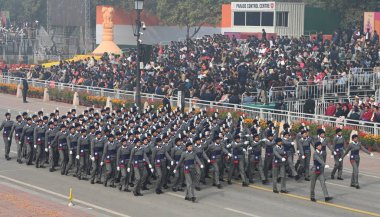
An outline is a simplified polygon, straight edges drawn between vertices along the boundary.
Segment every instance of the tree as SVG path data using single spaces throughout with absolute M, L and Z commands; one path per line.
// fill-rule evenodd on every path
M 186 27 L 186 38 L 188 39 L 194 37 L 199 31 L 203 25 L 207 24 L 214 25 L 218 24 L 220 20 L 221 8 L 221 1 L 217 0 L 200 0 L 196 1 L 192 0 L 157 0 L 157 14 L 162 21 L 166 24 L 171 25 L 177 25 L 181 27 Z M 190 33 L 191 28 L 194 28 L 194 32 Z

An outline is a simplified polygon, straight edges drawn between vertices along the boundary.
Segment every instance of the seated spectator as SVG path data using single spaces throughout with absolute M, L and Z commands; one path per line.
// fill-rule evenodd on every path
M 334 103 L 332 102 L 334 101 L 329 101 L 329 103 L 325 113 L 326 116 L 333 116 L 335 115 L 336 107 Z
M 371 108 L 370 107 L 366 105 L 364 108 L 364 111 L 361 117 L 361 120 L 364 121 L 371 121 L 372 116 L 373 112 Z
M 337 103 L 336 108 L 335 117 L 339 117 L 344 116 L 344 112 L 342 108 L 341 103 Z
M 248 91 L 243 98 L 243 104 L 249 104 L 253 103 L 254 100 L 252 96 Z
M 360 120 L 360 115 L 361 117 L 359 109 L 357 106 L 355 106 L 348 115 L 347 117 L 352 120 Z

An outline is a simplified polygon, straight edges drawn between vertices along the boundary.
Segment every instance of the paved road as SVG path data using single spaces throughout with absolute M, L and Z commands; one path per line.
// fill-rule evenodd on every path
M 144 196 L 136 198 L 130 193 L 120 192 L 116 189 L 106 188 L 100 185 L 92 185 L 87 181 L 79 181 L 75 178 L 68 176 L 62 176 L 57 172 L 51 173 L 46 169 L 37 169 L 31 166 L 20 165 L 15 162 L 15 145 L 12 146 L 11 161 L 5 161 L 2 138 L 0 138 L 0 188 L 4 185 L 10 188 L 14 188 L 20 191 L 36 195 L 61 205 L 68 203 L 67 197 L 70 188 L 73 188 L 75 207 L 71 208 L 83 212 L 87 215 L 104 216 L 130 216 L 134 217 L 155 216 L 159 217 L 176 216 L 195 216 L 199 217 L 208 216 L 249 216 L 253 217 L 260 216 L 279 216 L 283 217 L 292 216 L 327 216 L 331 217 L 346 216 L 380 216 L 380 206 L 378 202 L 380 198 L 380 175 L 378 166 L 380 161 L 380 155 L 376 154 L 374 158 L 362 155 L 360 181 L 362 189 L 358 190 L 348 187 L 351 169 L 349 162 L 345 160 L 344 181 L 328 180 L 327 185 L 330 195 L 334 197 L 333 203 L 327 204 L 323 202 L 313 203 L 309 201 L 309 182 L 304 181 L 297 183 L 291 179 L 288 183 L 288 189 L 291 194 L 273 194 L 270 186 L 263 186 L 259 184 L 255 184 L 248 188 L 243 188 L 237 183 L 227 186 L 220 190 L 213 188 L 209 185 L 203 187 L 202 191 L 196 192 L 199 202 L 194 204 L 184 200 L 184 194 L 180 192 L 168 192 L 158 196 L 152 190 L 144 192 Z M 0 111 L 5 112 L 8 107 L 13 108 L 12 113 L 18 113 L 17 109 L 28 109 L 35 112 L 41 107 L 53 109 L 57 106 L 53 103 L 43 103 L 39 101 L 25 105 L 16 102 L 9 97 L 0 95 L 0 99 L 5 99 L 9 103 L 0 105 Z M 317 199 L 322 201 L 323 197 L 319 186 L 317 184 Z M 0 196 L 0 207 L 6 202 Z M 0 120 L 4 117 L 1 113 Z

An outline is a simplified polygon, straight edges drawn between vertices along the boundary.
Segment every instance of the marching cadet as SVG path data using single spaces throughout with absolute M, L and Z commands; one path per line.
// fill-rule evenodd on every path
M 325 198 L 325 202 L 327 202 L 333 199 L 332 197 L 329 197 L 325 182 L 324 170 L 325 166 L 325 162 L 323 158 L 323 156 L 322 143 L 318 141 L 318 142 L 315 143 L 315 148 L 316 150 L 313 155 L 313 166 L 311 170 L 312 172 L 311 178 L 310 195 L 310 200 L 314 202 L 316 202 L 315 195 L 315 186 L 317 179 L 318 179 L 321 185 L 323 193 Z
M 36 150 L 36 154 L 35 167 L 38 168 L 45 168 L 44 166 L 45 158 L 44 160 L 45 155 L 44 152 L 45 152 L 44 148 L 45 142 L 45 137 L 46 129 L 44 125 L 43 126 L 43 122 L 40 118 L 37 122 L 37 126 L 34 129 L 34 137 L 33 135 L 34 141 L 34 149 Z
M 15 139 L 17 146 L 17 162 L 20 164 L 22 164 L 22 149 L 23 143 L 21 139 L 21 136 L 23 128 L 22 119 L 21 115 L 17 115 L 16 120 L 16 121 L 13 126 L 11 132 L 11 134 L 12 136 L 14 132 L 15 138 Z
M 121 177 L 119 185 L 119 190 L 122 191 L 130 192 L 129 188 L 128 190 L 130 176 L 131 174 L 131 167 L 129 163 L 132 146 L 128 144 L 127 140 L 124 138 L 122 138 L 121 143 L 122 144 L 119 148 L 117 152 L 116 159 L 117 165 L 118 163 L 117 170 L 121 172 Z
M 195 143 L 193 147 L 193 151 L 195 152 L 202 164 L 203 165 L 205 165 L 205 162 L 210 163 L 210 159 L 208 158 L 204 148 L 201 143 L 201 139 L 198 137 L 197 136 L 194 140 Z M 202 169 L 199 164 L 196 164 L 196 169 L 198 174 L 199 175 L 195 177 L 197 178 L 195 181 L 195 189 L 198 191 L 200 191 L 200 182 L 204 183 L 204 184 L 206 183 L 205 178 L 205 172 L 204 168 Z
M 327 151 L 326 147 L 328 147 L 332 152 L 333 150 L 328 143 L 328 141 L 326 137 L 325 136 L 325 131 L 322 129 L 318 129 L 317 134 L 318 134 L 316 138 L 315 137 L 315 142 L 321 142 L 323 154 L 323 159 L 325 163 L 326 161 Z
M 355 187 L 356 189 L 360 189 L 359 183 L 358 180 L 359 167 L 360 159 L 359 150 L 363 151 L 368 154 L 372 157 L 373 153 L 370 152 L 363 146 L 361 144 L 358 140 L 358 135 L 352 135 L 352 141 L 349 145 L 344 153 L 339 160 L 339 162 L 342 162 L 345 156 L 350 152 L 350 162 L 352 166 L 353 170 L 351 180 L 351 187 Z
M 231 180 L 234 173 L 236 169 L 239 170 L 242 181 L 242 186 L 244 187 L 248 187 L 248 181 L 245 172 L 245 160 L 244 158 L 246 150 L 244 147 L 245 146 L 249 144 L 249 141 L 241 142 L 241 139 L 239 135 L 235 135 L 234 140 L 232 144 L 232 168 L 230 168 L 228 176 L 228 184 L 232 184 Z
M 175 141 L 176 146 L 172 148 L 171 153 L 171 157 L 174 161 L 175 166 L 179 168 L 179 169 L 178 173 L 175 173 L 174 183 L 172 187 L 172 189 L 174 192 L 179 191 L 184 191 L 181 186 L 180 186 L 183 181 L 184 178 L 183 169 L 182 170 L 183 165 L 179 164 L 179 161 L 183 151 L 184 153 L 183 140 L 182 142 L 181 138 L 176 138 Z
M 135 180 L 133 194 L 134 192 L 134 196 L 143 196 L 142 192 L 141 194 L 142 183 L 144 183 L 144 177 L 146 177 L 145 173 L 147 173 L 145 165 L 145 162 L 149 167 L 152 171 L 152 166 L 145 152 L 145 149 L 141 146 L 141 142 L 137 137 L 134 141 L 135 145 L 136 146 L 132 149 L 130 157 L 129 164 L 133 166 L 134 170 Z
M 149 168 L 147 163 L 145 163 L 145 167 L 146 167 L 144 171 L 146 171 L 146 173 L 144 173 L 144 177 L 141 179 L 145 181 L 142 184 L 142 190 L 149 190 L 147 187 L 148 184 L 151 184 L 150 179 L 153 175 L 152 168 Z M 144 150 L 145 154 L 147 155 L 148 159 L 151 159 L 152 153 L 152 148 L 153 148 L 150 144 L 147 137 L 145 135 L 140 137 L 142 142 L 141 146 Z M 142 133 L 138 132 L 138 136 L 139 135 Z
M 106 170 L 106 174 L 104 184 L 105 188 L 107 185 L 108 181 L 110 181 L 110 187 L 115 188 L 116 186 L 114 185 L 115 179 L 116 169 L 116 155 L 118 147 L 117 146 L 114 141 L 114 135 L 109 133 L 108 138 L 108 142 L 105 143 L 102 157 L 101 166 L 104 162 L 105 164 Z
M 78 141 L 76 153 L 76 158 L 79 162 L 80 168 L 79 166 L 78 179 L 81 180 L 87 180 L 87 173 L 89 165 L 89 150 L 91 145 L 91 141 L 89 136 L 87 135 L 87 131 L 86 129 L 82 129 L 81 132 L 82 135 L 78 138 Z
M 66 127 L 63 123 L 60 127 L 60 131 L 56 133 L 54 140 L 54 143 L 56 143 L 59 154 L 59 156 L 61 175 L 64 175 L 65 173 L 66 168 L 68 159 L 67 137 L 67 135 Z
M 74 172 L 73 177 L 77 177 L 79 172 L 79 165 L 77 161 L 76 157 L 78 153 L 77 152 L 78 139 L 80 135 L 76 132 L 76 130 L 74 126 L 71 126 L 69 129 L 69 134 L 67 137 L 68 152 L 69 152 L 68 156 L 69 156 L 68 166 L 67 166 L 65 171 L 65 175 L 68 175 L 69 170 L 70 170 L 73 165 L 76 169 L 75 174 Z
M 273 187 L 273 192 L 275 193 L 279 193 L 277 189 L 277 183 L 280 178 L 281 182 L 281 193 L 289 193 L 286 189 L 286 185 L 285 166 L 286 162 L 287 154 L 284 149 L 282 139 L 280 138 L 276 138 L 275 142 L 276 144 L 273 149 L 273 156 L 274 154 L 273 161 L 272 171 Z
M 49 160 L 49 170 L 50 172 L 54 172 L 56 170 L 54 169 L 55 163 L 55 159 L 57 155 L 56 153 L 57 147 L 56 143 L 54 143 L 55 136 L 56 132 L 54 124 L 54 122 L 49 122 L 49 127 L 45 132 L 45 152 L 48 152 Z
M 12 142 L 12 128 L 14 124 L 15 123 L 11 120 L 11 114 L 7 112 L 5 115 L 5 119 L 6 118 L 2 123 L 0 127 L 0 131 L 3 130 L 3 138 L 5 146 L 5 159 L 9 161 L 11 158 L 9 157 L 10 149 Z
M 338 171 L 338 180 L 343 180 L 342 176 L 343 170 L 343 161 L 339 161 L 339 160 L 342 156 L 344 153 L 344 148 L 345 140 L 342 135 L 342 130 L 340 129 L 336 129 L 336 135 L 334 139 L 333 140 L 333 152 L 335 164 L 331 174 L 331 179 L 334 179 L 336 171 Z
M 288 167 L 290 171 L 290 173 L 289 177 L 295 177 L 296 182 L 297 181 L 301 178 L 300 177 L 297 173 L 294 164 L 294 157 L 295 151 L 294 147 L 295 143 L 290 139 L 290 136 L 288 131 L 284 131 L 283 134 L 283 144 L 284 150 L 287 154 L 287 160 L 286 164 Z
M 210 162 L 212 166 L 212 172 L 213 176 L 212 178 L 213 182 L 213 186 L 217 186 L 220 190 L 222 187 L 220 183 L 220 176 L 219 178 L 220 172 L 220 168 L 222 168 L 222 154 L 227 154 L 228 158 L 232 156 L 221 143 L 222 138 L 217 135 L 214 139 L 214 143 L 211 144 L 208 148 L 208 152 L 210 156 Z
M 162 147 L 162 143 L 161 138 L 157 138 L 155 142 L 156 144 L 157 145 L 152 148 L 152 162 L 154 166 L 157 175 L 155 190 L 156 194 L 161 194 L 163 193 L 162 189 L 164 176 L 166 179 L 167 173 L 167 168 L 166 163 L 168 159 L 171 163 L 171 165 L 174 165 L 174 162 L 171 157 L 168 153 L 166 148 Z
M 91 184 L 95 184 L 95 177 L 97 177 L 97 179 L 96 183 L 99 184 L 103 184 L 103 182 L 101 182 L 102 170 L 103 163 L 101 158 L 102 158 L 104 147 L 104 141 L 102 137 L 102 135 L 100 131 L 95 132 L 95 137 L 91 142 L 91 153 L 90 158 L 92 162 L 91 180 Z
M 27 152 L 27 156 L 26 157 L 27 161 L 27 165 L 34 165 L 32 164 L 33 156 L 33 143 L 34 127 L 35 127 L 32 122 L 32 120 L 31 118 L 27 118 L 27 123 L 23 128 L 23 130 L 21 136 L 21 141 L 25 144 Z
M 186 193 L 185 200 L 190 200 L 188 201 L 196 202 L 196 198 L 194 192 L 194 182 L 196 178 L 199 174 L 197 174 L 197 172 L 195 168 L 195 163 L 198 163 L 203 170 L 204 166 L 197 156 L 195 152 L 192 151 L 192 145 L 190 142 L 186 144 L 186 152 L 183 152 L 180 159 L 173 172 L 176 174 L 177 170 L 181 168 L 178 166 L 184 164 L 183 170 L 184 170 L 185 177 L 186 183 L 186 189 L 187 187 Z
M 311 139 L 308 135 L 308 131 L 304 130 L 305 131 L 301 131 L 301 138 L 297 143 L 301 158 L 300 166 L 298 172 L 298 174 L 304 174 L 305 180 L 306 181 L 310 181 L 310 166 L 311 154 L 310 145 L 312 144 L 312 140 Z
M 263 139 L 264 144 L 263 145 L 265 149 L 264 167 L 263 170 L 265 179 L 263 183 L 266 184 L 269 182 L 268 179 L 269 170 L 271 170 L 273 158 L 273 148 L 275 144 L 274 137 L 273 133 L 269 132 L 268 131 L 267 138 L 265 139 Z
M 253 141 L 249 144 L 248 151 L 248 166 L 247 171 L 248 169 L 248 174 L 249 182 L 253 184 L 253 174 L 256 169 L 259 171 L 260 178 L 263 184 L 266 184 L 266 181 L 263 170 L 263 164 L 261 154 L 262 156 L 262 147 L 264 143 L 264 141 L 260 141 L 260 137 L 258 134 L 254 134 L 253 137 Z

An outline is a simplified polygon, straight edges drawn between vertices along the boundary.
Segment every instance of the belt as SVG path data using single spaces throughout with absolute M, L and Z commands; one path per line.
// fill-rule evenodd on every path
M 182 155 L 175 155 L 174 158 L 175 161 L 179 161 L 181 156 Z
M 64 139 L 60 139 L 59 142 L 59 143 L 63 144 L 68 142 L 67 141 L 65 137 Z
M 211 152 L 212 155 L 214 156 L 221 155 L 221 150 L 219 150 Z
M 194 165 L 194 160 L 185 160 L 184 163 L 185 166 L 189 166 Z
M 266 147 L 265 151 L 266 149 L 266 153 L 273 153 L 273 147 Z
M 158 156 L 157 154 L 156 160 L 162 160 L 166 158 L 165 155 L 166 154 L 159 154 Z
M 116 150 L 108 150 L 107 153 L 107 155 L 115 155 L 116 154 Z
M 94 147 L 94 152 L 102 152 L 103 150 L 103 148 L 101 147 Z
M 304 151 L 310 151 L 310 146 L 309 145 L 307 146 L 302 146 Z
M 336 144 L 335 147 L 335 149 L 342 149 L 344 145 L 343 143 L 339 143 L 341 144 Z

